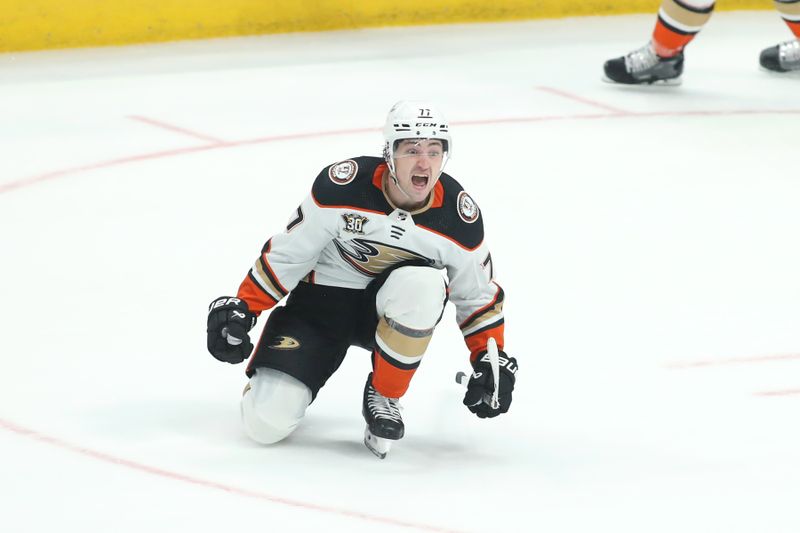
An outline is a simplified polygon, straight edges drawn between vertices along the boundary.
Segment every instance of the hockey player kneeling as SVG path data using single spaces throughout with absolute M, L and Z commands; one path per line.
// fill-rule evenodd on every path
M 508 412 L 518 363 L 504 351 L 503 291 L 493 278 L 493 262 L 484 238 L 482 216 L 476 203 L 453 178 L 442 171 L 453 149 L 448 123 L 432 105 L 401 101 L 391 109 L 384 127 L 384 157 L 356 157 L 325 167 L 314 181 L 310 195 L 295 209 L 284 231 L 269 238 L 234 297 L 219 297 L 211 303 L 208 316 L 208 350 L 219 360 L 235 364 L 249 358 L 246 373 L 249 378 L 241 403 L 244 430 L 252 439 L 265 444 L 281 441 L 294 430 L 325 383 L 339 367 L 349 347 L 359 346 L 372 352 L 372 368 L 364 387 L 362 412 L 366 422 L 365 445 L 383 459 L 392 443 L 405 435 L 400 401 L 421 361 L 448 299 L 453 302 L 474 371 L 463 401 L 481 419 Z M 272 309 L 254 352 L 248 333 L 262 312 Z M 500 349 L 494 364 L 487 356 L 492 338 Z

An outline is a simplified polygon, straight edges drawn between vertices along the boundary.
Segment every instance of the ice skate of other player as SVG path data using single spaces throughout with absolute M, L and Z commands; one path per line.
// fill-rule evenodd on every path
M 783 74 L 789 73 L 800 77 L 800 39 L 793 39 L 765 49 L 761 52 L 759 60 L 762 69 L 769 72 Z
M 650 42 L 644 46 L 631 52 L 624 56 L 607 61 L 604 65 L 604 76 L 603 80 L 609 83 L 617 83 L 631 85 L 680 85 L 682 81 L 681 76 L 683 71 L 684 57 L 682 52 L 670 57 L 659 57 Z
M 680 85 L 684 66 L 684 49 L 698 34 L 710 18 L 715 7 L 715 0 L 662 0 L 658 12 L 655 26 L 648 44 L 621 57 L 604 62 L 604 81 L 628 85 Z M 796 38 L 765 49 L 760 53 L 759 64 L 763 70 L 784 75 L 800 72 L 800 0 L 775 0 L 774 6 Z

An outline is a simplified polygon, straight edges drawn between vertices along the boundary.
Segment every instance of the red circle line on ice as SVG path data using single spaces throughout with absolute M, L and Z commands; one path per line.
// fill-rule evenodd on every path
M 213 136 L 196 132 L 151 118 L 138 116 L 129 116 L 134 120 L 207 142 L 200 145 L 168 150 L 131 155 L 68 168 L 60 169 L 0 184 L 0 195 L 48 181 L 91 171 L 144 161 L 168 158 L 209 151 L 269 143 L 379 132 L 380 128 L 360 128 L 296 133 L 292 134 L 260 137 L 236 141 L 226 141 Z M 482 126 L 506 124 L 518 124 L 561 121 L 611 120 L 621 120 L 669 117 L 690 117 L 800 114 L 800 109 L 759 109 L 632 112 L 623 110 L 559 90 L 545 87 L 536 87 L 539 90 L 605 111 L 600 113 L 565 115 L 552 115 L 491 118 L 451 122 L 455 126 Z
M 416 530 L 443 533 L 463 533 L 457 530 L 418 523 L 311 503 L 271 495 L 183 474 L 148 465 L 78 445 L 41 433 L 0 418 L 0 428 L 21 436 L 96 460 L 164 478 L 191 484 L 282 505 L 329 514 L 386 525 L 405 527 Z

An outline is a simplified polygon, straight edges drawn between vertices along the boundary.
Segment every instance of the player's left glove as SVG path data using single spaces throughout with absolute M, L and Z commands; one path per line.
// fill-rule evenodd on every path
M 512 400 L 512 394 L 515 383 L 515 375 L 518 367 L 516 359 L 499 350 L 499 388 L 498 392 L 499 408 L 494 410 L 491 406 L 491 401 L 494 390 L 494 381 L 491 366 L 487 352 L 481 352 L 473 365 L 473 373 L 469 381 L 463 403 L 480 418 L 492 418 L 508 411 Z
M 220 297 L 211 302 L 209 309 L 207 328 L 207 347 L 209 351 L 216 359 L 233 364 L 239 363 L 248 358 L 253 348 L 248 332 L 256 324 L 256 315 L 249 311 L 247 304 L 243 300 L 233 297 Z

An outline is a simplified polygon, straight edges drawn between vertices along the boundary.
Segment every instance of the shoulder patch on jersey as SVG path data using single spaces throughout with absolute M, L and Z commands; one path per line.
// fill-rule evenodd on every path
M 443 172 L 439 179 L 444 191 L 442 207 L 429 209 L 421 213 L 413 215 L 414 222 L 419 226 L 440 234 L 453 241 L 459 246 L 468 250 L 476 249 L 484 240 L 483 216 L 475 201 L 452 176 Z
M 457 201 L 457 208 L 460 218 L 467 223 L 473 223 L 478 219 L 480 212 L 476 202 L 463 190 L 458 194 Z
M 324 207 L 343 208 L 376 212 L 381 213 L 390 213 L 391 209 L 383 194 L 382 190 L 374 186 L 372 182 L 374 174 L 384 162 L 383 158 L 371 156 L 362 156 L 346 159 L 323 168 L 317 176 L 312 187 L 312 197 L 317 206 Z
M 349 159 L 329 166 L 328 175 L 332 182 L 338 185 L 345 185 L 353 181 L 358 172 L 358 166 L 357 162 L 351 159 Z

